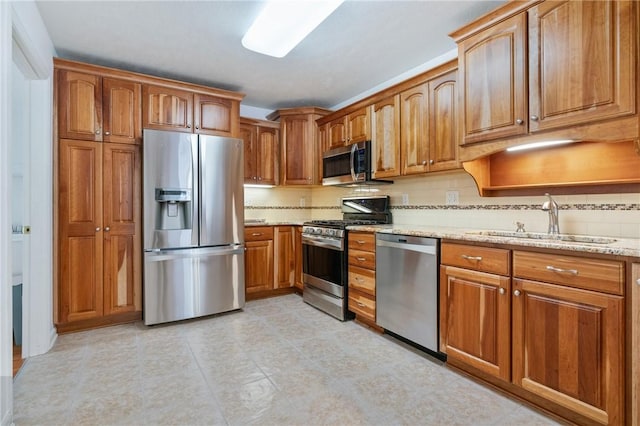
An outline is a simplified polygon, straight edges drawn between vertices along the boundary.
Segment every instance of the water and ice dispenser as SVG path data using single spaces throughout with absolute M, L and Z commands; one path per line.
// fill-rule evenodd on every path
M 184 189 L 162 188 L 155 188 L 156 214 L 156 230 L 169 230 L 192 229 L 192 191 L 190 188 Z

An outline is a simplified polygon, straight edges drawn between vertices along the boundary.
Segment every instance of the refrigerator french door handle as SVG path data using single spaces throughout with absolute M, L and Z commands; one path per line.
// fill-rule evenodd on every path
M 235 245 L 230 247 L 216 247 L 204 249 L 201 248 L 197 249 L 162 250 L 159 251 L 147 252 L 147 261 L 154 262 L 180 259 L 217 256 L 225 256 L 244 253 L 244 245 Z
M 199 152 L 199 146 L 198 135 L 190 135 L 191 139 L 191 149 L 192 171 L 192 213 L 191 224 L 192 222 L 191 244 L 199 247 L 200 243 L 199 236 L 200 238 L 200 200 L 201 195 L 199 181 L 200 183 L 200 176 L 201 172 L 199 162 L 200 155 Z

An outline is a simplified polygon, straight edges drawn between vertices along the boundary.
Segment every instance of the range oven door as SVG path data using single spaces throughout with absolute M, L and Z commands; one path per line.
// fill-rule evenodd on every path
M 303 262 L 303 275 L 304 283 L 303 300 L 321 310 L 341 320 L 347 319 L 346 298 L 347 269 L 346 264 L 346 253 L 343 240 L 302 234 Z

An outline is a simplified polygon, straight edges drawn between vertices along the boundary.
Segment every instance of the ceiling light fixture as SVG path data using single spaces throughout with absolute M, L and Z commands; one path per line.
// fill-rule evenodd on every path
M 270 0 L 258 16 L 242 39 L 242 45 L 246 48 L 265 55 L 281 58 L 285 56 L 341 4 L 344 0 L 308 1 L 294 1 Z
M 571 140 L 555 140 L 553 141 L 549 141 L 537 142 L 516 146 L 511 147 L 506 149 L 506 151 L 510 152 L 524 150 L 546 147 L 571 143 L 575 141 Z

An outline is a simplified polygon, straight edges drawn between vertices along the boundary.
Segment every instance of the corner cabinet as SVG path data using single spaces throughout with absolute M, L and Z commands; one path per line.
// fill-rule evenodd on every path
M 440 291 L 441 333 L 441 350 L 447 353 L 448 362 L 578 424 L 621 425 L 625 422 L 625 377 L 625 282 L 627 274 L 624 261 L 599 257 L 588 257 L 572 254 L 548 253 L 443 242 Z
M 275 111 L 266 118 L 270 120 L 280 120 L 280 128 L 281 146 L 280 153 L 280 184 L 285 185 L 315 185 L 320 183 L 321 175 L 321 148 L 316 120 L 330 112 L 324 109 L 312 107 L 298 108 L 283 109 Z
M 240 136 L 244 142 L 244 183 L 251 184 L 278 185 L 279 160 L 279 123 L 245 118 L 240 118 Z
M 543 132 L 548 140 L 561 139 L 607 141 L 620 141 L 638 138 L 638 92 L 636 71 L 638 64 L 638 7 L 635 1 L 546 1 L 510 2 L 451 34 L 459 46 L 460 94 L 463 133 L 461 143 L 464 159 L 471 159 L 515 145 L 540 140 Z M 495 141 L 499 143 L 487 147 L 470 145 Z

